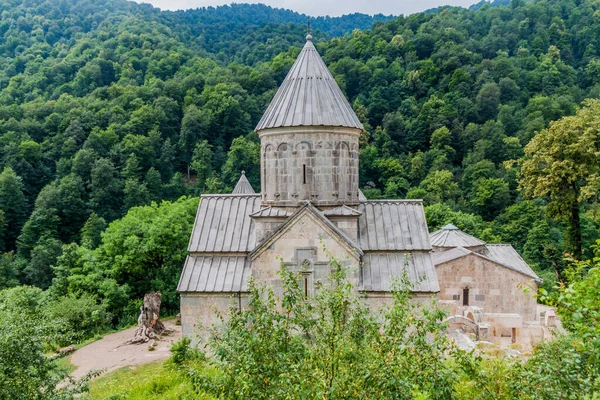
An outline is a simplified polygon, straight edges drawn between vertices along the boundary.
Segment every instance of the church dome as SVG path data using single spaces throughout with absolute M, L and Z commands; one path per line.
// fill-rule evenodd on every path
M 309 126 L 318 126 L 356 128 L 362 131 L 363 126 L 312 43 L 312 36 L 308 34 L 306 43 L 285 79 L 255 129 L 257 131 L 273 128 Z

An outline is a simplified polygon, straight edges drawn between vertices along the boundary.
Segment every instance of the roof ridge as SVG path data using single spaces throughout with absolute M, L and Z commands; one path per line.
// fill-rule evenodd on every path
M 360 246 L 332 223 L 328 218 L 309 201 L 307 200 L 282 224 L 269 235 L 260 242 L 248 255 L 249 259 L 253 259 L 255 254 L 260 251 L 270 240 L 276 237 L 279 233 L 284 231 L 295 218 L 303 211 L 307 209 L 328 227 L 332 230 L 349 246 L 357 250 L 359 255 L 363 255 L 364 254 Z
M 442 264 L 467 256 L 472 255 L 479 257 L 497 264 L 516 272 L 529 277 L 537 281 L 542 281 L 533 270 L 529 267 L 533 275 L 527 271 L 524 271 L 515 266 L 513 266 L 505 262 L 495 258 L 490 255 L 483 254 L 478 252 L 467 249 L 461 246 L 457 246 L 445 251 L 438 252 L 434 252 L 432 256 L 433 261 L 436 266 Z M 443 261 L 436 264 L 436 258 L 441 258 L 442 255 L 457 251 L 461 251 L 463 255 L 456 256 Z M 517 252 L 517 255 L 521 256 Z
M 210 198 L 229 197 L 259 197 L 262 195 L 259 193 L 227 193 L 225 194 L 201 194 L 200 197 L 203 198 Z
M 373 202 L 386 203 L 421 203 L 424 201 L 421 199 L 368 199 L 360 202 L 363 203 L 369 203 Z

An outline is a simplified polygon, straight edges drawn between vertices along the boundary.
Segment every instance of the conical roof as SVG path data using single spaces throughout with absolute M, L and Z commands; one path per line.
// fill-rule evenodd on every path
M 245 175 L 245 171 L 242 171 L 239 179 L 233 191 L 232 190 L 232 194 L 254 194 L 255 192 Z
M 367 197 L 366 197 L 362 191 L 362 190 L 359 189 L 358 199 L 360 202 L 364 202 L 368 201 Z
M 363 130 L 363 126 L 312 43 L 312 36 L 308 35 L 306 43 L 291 69 L 255 129 L 257 131 L 272 128 L 306 126 L 326 126 L 355 128 Z
M 458 247 L 471 248 L 485 245 L 486 243 L 477 238 L 462 231 L 454 225 L 448 224 L 442 228 L 442 229 L 430 234 L 430 240 L 432 247 L 451 248 Z

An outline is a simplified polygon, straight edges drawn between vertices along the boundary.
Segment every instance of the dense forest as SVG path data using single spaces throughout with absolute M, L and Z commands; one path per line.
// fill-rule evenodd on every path
M 229 192 L 243 169 L 257 191 L 259 187 L 259 141 L 253 129 L 304 43 L 307 16 L 259 5 L 237 5 L 165 13 L 149 6 L 121 0 L 0 0 L 0 289 L 4 289 L 0 312 L 9 322 L 14 305 L 31 310 L 32 322 L 41 317 L 64 321 L 59 343 L 81 340 L 104 328 L 125 325 L 134 321 L 143 293 L 160 289 L 166 313 L 175 313 L 179 305 L 175 289 L 200 193 Z M 487 241 L 512 243 L 545 281 L 544 288 L 551 293 L 557 281 L 575 280 L 564 253 L 580 260 L 593 258 L 593 244 L 600 237 L 598 135 L 587 134 L 600 110 L 600 84 L 600 3 L 588 0 L 517 0 L 478 4 L 470 9 L 448 7 L 396 18 L 355 14 L 338 18 L 320 17 L 312 20 L 316 46 L 366 128 L 361 140 L 360 186 L 369 198 L 423 198 L 431 232 L 449 222 Z M 22 337 L 30 323 L 6 334 Z
M 164 13 L 147 5 L 116 1 L 3 1 L 0 28 L 0 208 L 2 215 L 3 281 L 32 284 L 45 289 L 51 285 L 64 245 L 82 244 L 85 226 L 100 233 L 105 225 L 124 215 L 132 207 L 203 192 L 229 191 L 243 168 L 257 189 L 259 145 L 252 130 L 303 44 L 304 16 L 255 4 Z M 561 268 L 563 253 L 587 250 L 599 234 L 594 198 L 580 204 L 579 228 L 575 235 L 567 214 L 558 212 L 547 196 L 524 199 L 518 185 L 520 165 L 509 161 L 520 159 L 528 142 L 551 121 L 573 114 L 583 99 L 600 96 L 600 19 L 595 2 L 555 1 L 513 2 L 508 6 L 481 5 L 477 10 L 450 8 L 383 21 L 359 15 L 315 19 L 317 47 L 366 127 L 361 150 L 361 185 L 368 197 L 425 198 L 431 231 L 449 220 L 485 240 L 512 242 L 548 282 L 554 281 Z M 350 30 L 374 22 L 372 30 Z

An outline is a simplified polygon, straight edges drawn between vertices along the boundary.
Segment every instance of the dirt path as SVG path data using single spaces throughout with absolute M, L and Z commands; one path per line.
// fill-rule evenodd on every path
M 81 378 L 91 371 L 104 369 L 108 372 L 127 366 L 133 366 L 166 359 L 170 356 L 170 345 L 181 338 L 181 326 L 174 325 L 166 320 L 165 326 L 174 331 L 156 343 L 156 349 L 153 351 L 148 351 L 148 344 L 132 345 L 118 347 L 134 336 L 135 327 L 130 328 L 123 331 L 111 334 L 76 351 L 71 356 L 71 363 L 76 366 L 76 370 L 71 375 L 76 378 Z

